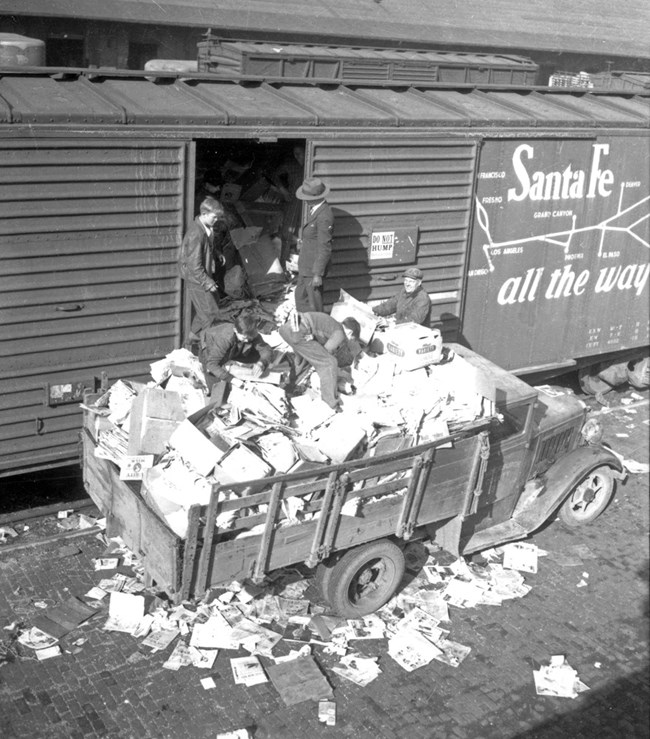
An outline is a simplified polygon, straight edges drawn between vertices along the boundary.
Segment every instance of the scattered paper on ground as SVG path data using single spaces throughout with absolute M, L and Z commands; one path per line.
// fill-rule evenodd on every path
M 18 637 L 19 643 L 36 650 L 51 647 L 57 643 L 58 639 L 55 638 L 35 627 L 31 627 L 30 629 L 21 633 Z
M 589 689 L 578 677 L 577 673 L 566 661 L 564 655 L 556 655 L 551 657 L 550 664 L 534 671 L 535 690 L 538 695 L 574 698 L 580 693 Z
M 333 696 L 333 690 L 313 657 L 302 657 L 291 661 L 274 665 L 268 668 L 268 674 L 273 684 L 280 694 L 286 705 L 290 706 L 306 700 L 317 700 Z
M 519 570 L 505 568 L 505 564 L 528 571 L 536 567 L 537 557 L 547 553 L 529 544 L 508 545 L 488 553 L 488 564 L 478 565 L 462 558 L 450 561 L 444 552 L 441 560 L 420 543 L 410 543 L 413 568 L 397 594 L 377 612 L 363 617 L 346 619 L 327 613 L 324 607 L 311 602 L 305 595 L 311 581 L 290 568 L 270 576 L 265 587 L 236 582 L 208 593 L 203 601 L 189 601 L 174 605 L 150 594 L 145 602 L 144 570 L 136 557 L 120 540 L 104 540 L 108 553 L 98 560 L 111 560 L 133 568 L 134 576 L 118 573 L 103 579 L 84 595 L 93 601 L 90 606 L 74 598 L 35 617 L 64 616 L 73 628 L 101 608 L 109 616 L 103 628 L 131 634 L 148 652 L 139 651 L 126 658 L 129 663 L 153 658 L 153 653 L 166 652 L 158 664 L 170 671 L 195 668 L 216 671 L 199 680 L 204 689 L 213 689 L 229 668 L 235 683 L 247 687 L 270 681 L 288 706 L 307 700 L 320 701 L 333 697 L 333 690 L 317 658 L 321 655 L 337 655 L 339 660 L 327 672 L 363 688 L 381 676 L 381 657 L 354 652 L 374 640 L 403 670 L 412 671 L 436 661 L 456 670 L 470 653 L 472 648 L 452 639 L 449 607 L 500 606 L 506 599 L 523 597 L 530 589 Z M 34 628 L 19 633 L 20 642 L 34 649 L 39 660 L 62 654 L 56 637 Z M 576 545 L 567 551 L 578 563 L 595 557 L 585 545 Z M 251 653 L 247 656 L 232 654 L 242 648 Z M 78 640 L 74 644 L 78 650 L 86 640 Z M 218 660 L 221 650 L 231 654 Z M 588 573 L 583 573 L 582 582 L 587 583 Z M 108 603 L 100 602 L 109 593 Z
M 503 552 L 503 568 L 510 569 L 533 573 L 537 573 L 537 546 L 529 543 L 516 542 L 507 544 L 500 548 Z
M 443 651 L 436 646 L 417 631 L 408 629 L 400 631 L 398 634 L 390 638 L 388 644 L 388 653 L 396 662 L 406 670 L 410 672 L 427 664 L 433 659 L 441 654 Z
M 143 597 L 127 593 L 117 592 L 112 592 L 110 596 L 109 607 L 109 618 L 104 627 L 105 630 L 114 631 L 119 631 L 133 634 L 137 629 L 144 615 L 145 602 Z
M 339 664 L 331 668 L 333 672 L 349 680 L 362 687 L 366 686 L 379 675 L 381 671 L 377 663 L 377 658 L 369 658 L 354 654 L 350 654 L 342 658 Z
M 243 684 L 249 687 L 258 684 L 267 682 L 268 680 L 259 659 L 255 656 L 248 656 L 250 657 L 231 658 L 230 662 L 235 684 Z

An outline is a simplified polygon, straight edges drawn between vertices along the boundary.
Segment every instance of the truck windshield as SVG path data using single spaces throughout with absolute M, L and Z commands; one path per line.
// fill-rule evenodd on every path
M 496 440 L 507 438 L 523 431 L 524 430 L 529 409 L 529 404 L 524 404 L 518 406 L 498 409 L 502 417 L 493 427 L 493 438 Z

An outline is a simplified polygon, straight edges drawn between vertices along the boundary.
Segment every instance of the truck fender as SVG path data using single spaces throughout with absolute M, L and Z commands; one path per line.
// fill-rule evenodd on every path
M 626 473 L 620 459 L 607 449 L 599 445 L 591 445 L 577 448 L 553 464 L 544 474 L 528 483 L 514 513 L 513 518 L 530 531 L 541 525 L 558 507 L 568 496 L 585 475 L 602 466 L 610 467 L 613 478 L 620 480 L 625 479 Z M 535 499 L 525 499 L 526 489 L 530 490 Z

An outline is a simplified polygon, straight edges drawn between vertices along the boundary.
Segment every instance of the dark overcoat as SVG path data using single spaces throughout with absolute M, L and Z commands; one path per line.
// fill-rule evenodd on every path
M 298 264 L 298 271 L 300 276 L 325 276 L 331 255 L 334 216 L 331 208 L 327 202 L 323 202 L 313 215 L 309 215 L 302 228 L 302 245 L 299 253 Z

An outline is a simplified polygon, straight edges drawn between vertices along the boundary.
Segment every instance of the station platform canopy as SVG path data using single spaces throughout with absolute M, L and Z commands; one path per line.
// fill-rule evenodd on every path
M 647 29 L 650 24 L 650 4 L 645 0 L 628 0 L 624 3 L 615 3 L 610 0 L 591 0 L 579 3 L 550 3 L 546 0 L 449 0 L 444 3 L 434 3 L 429 0 L 309 0 L 268 0 L 254 2 L 237 0 L 150 0 L 32 0 L 17 7 L 15 0 L 0 0 L 0 14 L 19 15 L 208 28 L 232 38 L 285 41 L 299 37 L 319 38 L 318 43 L 368 41 L 395 46 L 435 48 L 436 44 L 448 48 L 512 49 L 650 58 Z

